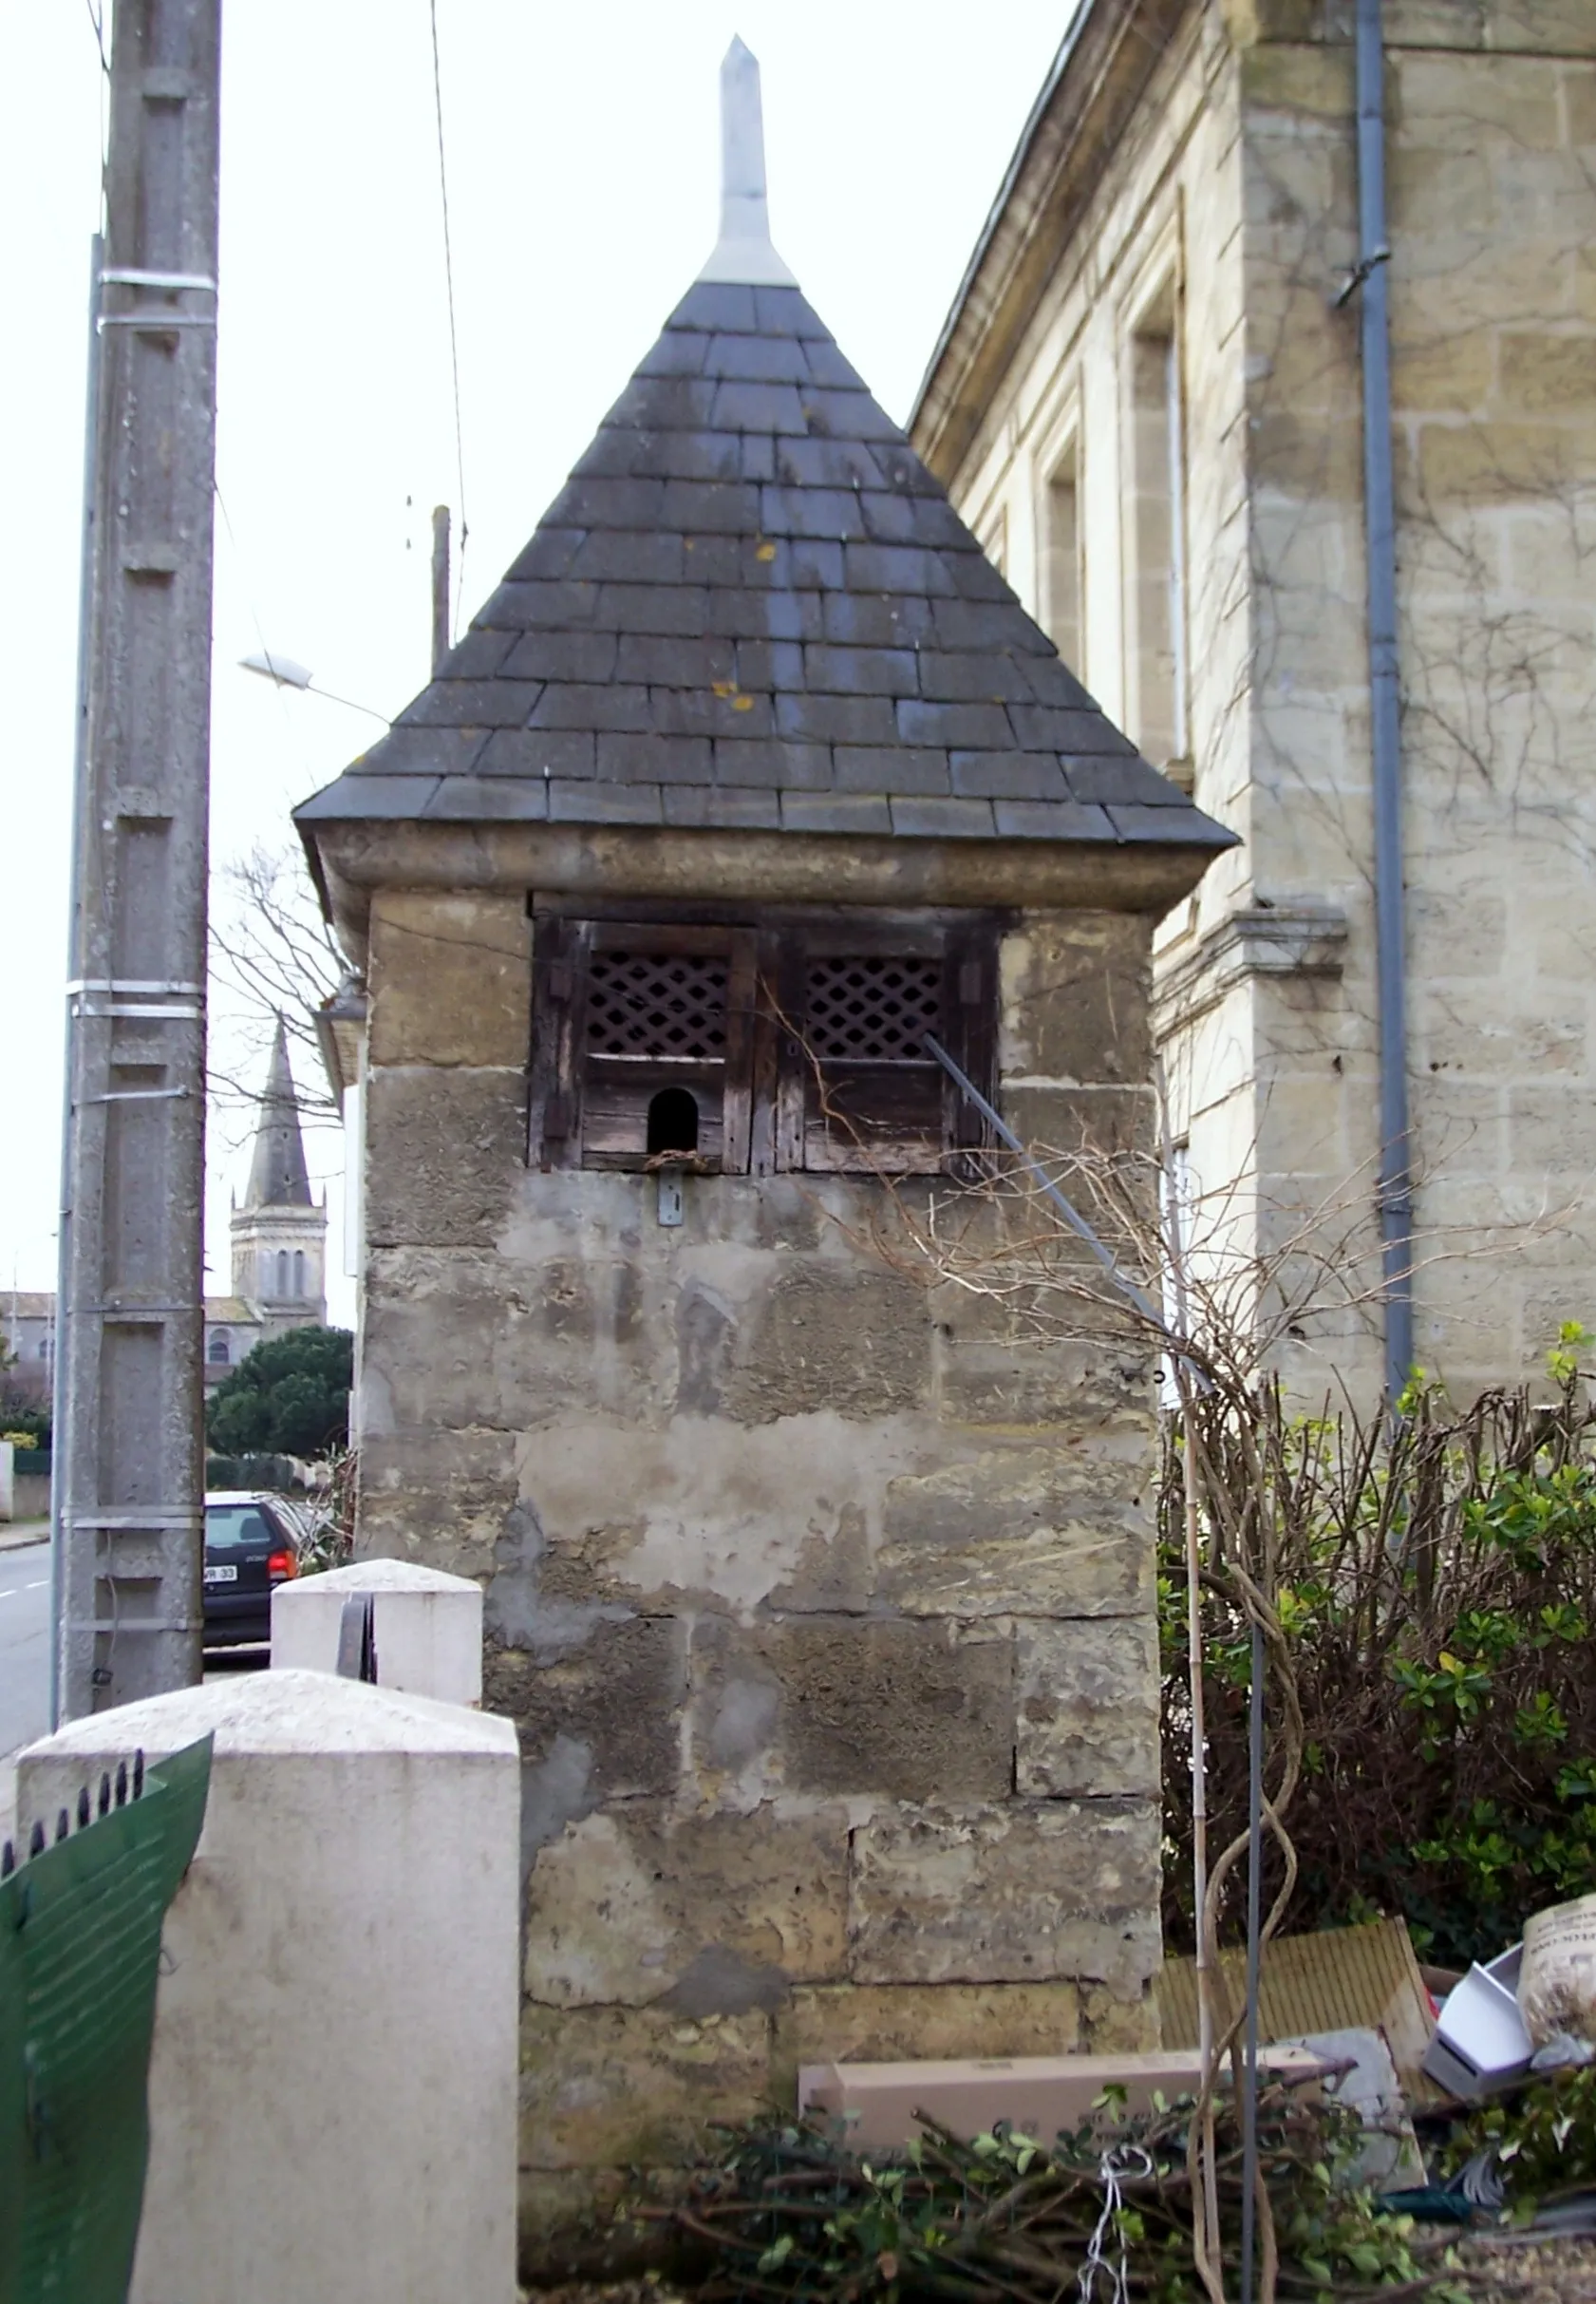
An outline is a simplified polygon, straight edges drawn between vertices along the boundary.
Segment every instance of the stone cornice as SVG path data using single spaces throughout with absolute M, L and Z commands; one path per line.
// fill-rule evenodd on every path
M 1154 1021 L 1160 1039 L 1187 1026 L 1220 1002 L 1234 986 L 1248 977 L 1295 975 L 1339 976 L 1343 971 L 1347 933 L 1346 916 L 1339 907 L 1257 908 L 1233 912 L 1190 949 L 1155 961 Z
M 1140 97 L 1189 7 L 1189 0 L 1084 0 L 1028 120 L 933 352 L 910 420 L 911 444 L 945 485 L 951 484 L 1072 234 L 1115 151 Z

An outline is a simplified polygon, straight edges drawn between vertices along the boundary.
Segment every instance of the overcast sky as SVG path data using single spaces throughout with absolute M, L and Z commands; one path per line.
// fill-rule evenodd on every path
M 587 0 L 437 0 L 463 411 L 465 514 L 462 621 L 494 586 L 705 256 L 716 234 L 719 61 L 740 31 L 762 64 L 773 238 L 887 410 L 901 422 L 1035 94 L 1072 13 L 1071 0 L 925 0 L 913 10 L 877 1 Z M 426 678 L 430 507 L 459 500 L 427 0 L 227 0 L 223 65 L 219 409 L 212 774 L 214 867 L 260 840 L 288 845 L 288 809 L 373 740 L 376 721 L 245 675 L 236 659 L 266 645 L 305 664 L 326 689 L 392 715 Z M 88 237 L 98 222 L 102 72 L 85 0 L 8 0 L 1 62 L 10 100 L 0 159 L 8 340 L 5 499 L 9 535 L 0 583 L 6 704 L 0 889 L 10 979 L 0 1143 L 0 1289 L 53 1287 Z M 227 1205 L 246 1163 L 234 1121 L 212 1126 L 207 1287 L 228 1288 Z M 309 1143 L 312 1172 L 337 1195 L 340 1145 L 332 1130 Z M 242 1053 L 225 1025 L 213 1061 L 235 1066 Z M 333 1316 L 350 1317 L 351 1293 L 336 1284 Z

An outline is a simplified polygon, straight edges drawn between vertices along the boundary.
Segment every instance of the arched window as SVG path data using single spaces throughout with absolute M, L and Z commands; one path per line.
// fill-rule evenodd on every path
M 296 1299 L 303 1300 L 306 1294 L 306 1258 L 303 1251 L 295 1251 L 293 1256 L 293 1293 Z
M 223 1366 L 231 1365 L 231 1346 L 228 1331 L 219 1330 L 213 1332 L 207 1350 L 207 1360 L 211 1365 Z
M 285 1250 L 278 1252 L 276 1261 L 276 1294 L 279 1298 L 286 1298 L 289 1294 L 290 1262 L 289 1253 Z

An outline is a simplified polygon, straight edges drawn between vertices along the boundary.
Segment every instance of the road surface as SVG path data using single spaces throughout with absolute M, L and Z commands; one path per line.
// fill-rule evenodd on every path
M 47 1539 L 0 1549 L 0 1760 L 47 1732 L 48 1728 L 49 1546 Z

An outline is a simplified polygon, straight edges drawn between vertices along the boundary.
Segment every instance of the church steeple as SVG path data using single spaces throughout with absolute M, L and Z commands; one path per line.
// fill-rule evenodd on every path
M 309 1206 L 312 1203 L 299 1124 L 298 1105 L 291 1074 L 284 1019 L 278 1017 L 243 1208 Z

